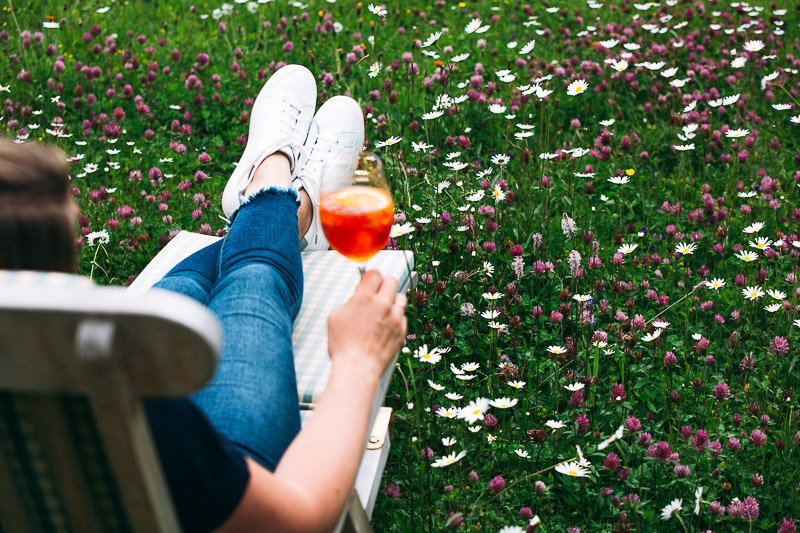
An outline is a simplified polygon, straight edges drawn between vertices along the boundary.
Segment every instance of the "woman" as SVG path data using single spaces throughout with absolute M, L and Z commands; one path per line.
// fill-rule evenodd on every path
M 312 247 L 325 247 L 318 221 L 319 180 L 323 168 L 350 172 L 363 142 L 363 119 L 356 103 L 346 97 L 334 97 L 313 114 L 317 93 L 313 76 L 304 67 L 290 66 L 280 69 L 265 85 L 254 104 L 247 147 L 223 195 L 223 206 L 232 221 L 226 238 L 186 259 L 157 284 L 159 288 L 180 292 L 207 305 L 219 317 L 224 339 L 220 362 L 211 383 L 190 400 L 151 400 L 146 406 L 156 444 L 181 524 L 185 530 L 330 531 L 341 513 L 356 475 L 368 428 L 370 407 L 380 377 L 403 341 L 406 328 L 404 295 L 397 295 L 397 282 L 372 271 L 363 277 L 352 299 L 328 318 L 331 377 L 311 419 L 300 431 L 290 332 L 302 295 L 301 239 Z M 70 194 L 67 163 L 58 151 L 31 144 L 21 146 L 0 141 L 0 269 L 73 270 L 72 230 L 77 211 Z

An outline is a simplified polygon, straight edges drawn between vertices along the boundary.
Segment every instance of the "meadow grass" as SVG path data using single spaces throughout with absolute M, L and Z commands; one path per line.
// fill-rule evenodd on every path
M 394 236 L 388 246 L 414 250 L 420 283 L 410 296 L 408 343 L 399 360 L 387 403 L 393 407 L 392 449 L 374 519 L 377 531 L 460 529 L 487 531 L 757 530 L 791 532 L 800 516 L 800 428 L 798 424 L 798 297 L 800 118 L 798 110 L 798 8 L 782 2 L 762 3 L 669 0 L 656 4 L 628 2 L 396 2 L 374 5 L 338 2 L 141 2 L 7 2 L 2 9 L 0 92 L 4 106 L 0 129 L 6 137 L 55 143 L 71 157 L 73 190 L 83 212 L 76 232 L 82 271 L 102 283 L 127 284 L 180 229 L 225 235 L 219 197 L 246 140 L 249 107 L 265 79 L 284 63 L 304 63 L 317 75 L 320 99 L 347 92 L 364 108 L 368 146 L 383 157 L 396 205 Z

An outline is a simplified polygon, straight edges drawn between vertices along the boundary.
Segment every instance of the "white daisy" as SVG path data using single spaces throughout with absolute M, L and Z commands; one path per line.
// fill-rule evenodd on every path
M 752 247 L 762 251 L 770 247 L 773 243 L 769 238 L 765 237 L 759 237 L 754 241 L 750 241 L 749 244 Z
M 86 235 L 86 242 L 88 246 L 94 246 L 95 244 L 102 245 L 110 243 L 110 237 L 109 233 L 105 230 L 98 230 L 100 231 L 91 232 Z
M 446 418 L 450 418 L 450 419 L 458 417 L 459 410 L 456 406 L 451 406 L 447 408 L 441 406 L 436 412 L 437 415 Z
M 393 224 L 390 231 L 390 238 L 396 239 L 401 236 L 414 232 L 415 230 L 414 226 L 409 222 L 402 224 Z
M 697 247 L 697 245 L 693 243 L 679 243 L 675 248 L 675 253 L 680 253 L 678 254 L 684 255 L 693 254 Z
M 430 387 L 437 391 L 445 390 L 444 389 L 445 387 L 436 383 L 429 379 L 428 378 L 428 383 Z
M 745 298 L 750 301 L 754 301 L 759 299 L 763 297 L 764 293 L 763 289 L 759 286 L 748 286 L 744 289 L 742 289 L 742 293 Z
M 475 33 L 479 34 L 484 33 L 490 29 L 490 25 L 482 25 L 482 19 L 477 18 L 470 21 L 465 27 L 464 32 L 470 34 Z
M 424 41 L 425 42 L 421 45 L 423 49 L 429 47 L 435 43 L 440 39 L 442 35 L 442 31 L 438 31 L 433 33 Z
M 434 348 L 429 351 L 427 346 L 428 345 L 424 344 L 417 349 L 414 353 L 414 357 L 421 361 L 426 362 L 431 364 L 435 364 L 441 360 L 441 355 L 449 350 Z
M 567 88 L 567 94 L 571 96 L 575 96 L 586 91 L 588 88 L 588 83 L 583 79 L 577 79 L 570 83 Z
M 373 78 L 377 77 L 381 70 L 382 65 L 378 62 L 373 62 L 369 68 L 368 77 Z
M 536 41 L 532 40 L 527 43 L 520 49 L 518 53 L 521 55 L 526 55 L 533 51 Z
M 743 47 L 745 51 L 752 52 L 758 52 L 764 49 L 765 45 L 762 41 L 758 40 L 749 40 L 744 43 Z
M 656 329 L 651 333 L 647 333 L 640 339 L 644 342 L 651 342 L 659 338 L 663 330 L 661 329 Z
M 420 152 L 420 151 L 424 152 L 428 150 L 434 146 L 423 142 L 412 142 L 412 147 L 415 153 L 416 152 Z
M 402 139 L 402 137 L 398 136 L 393 136 L 388 139 L 387 140 L 376 143 L 375 148 L 381 148 L 389 146 L 392 146 L 399 143 Z
M 622 438 L 624 434 L 624 426 L 620 425 L 614 433 L 609 437 L 600 443 L 597 447 L 598 450 L 602 450 L 608 447 L 612 443 Z
M 744 251 L 744 250 L 735 256 L 739 259 L 745 262 L 752 262 L 757 260 L 759 256 L 755 253 L 750 251 Z
M 576 445 L 576 453 L 578 457 L 578 462 L 577 460 L 578 465 L 582 467 L 587 468 L 591 466 L 591 462 L 586 459 L 581 449 L 580 445 Z
M 459 411 L 458 416 L 459 419 L 464 419 L 468 424 L 472 424 L 479 420 L 483 420 L 485 412 L 489 409 L 490 405 L 489 400 L 485 398 L 477 398 Z
M 387 11 L 385 7 L 381 6 L 376 6 L 373 4 L 369 4 L 368 6 L 368 10 L 374 15 L 378 16 L 379 17 L 386 17 L 387 13 Z
M 529 458 L 529 453 L 525 450 L 519 449 L 515 449 L 515 454 L 522 458 Z
M 666 521 L 670 519 L 674 513 L 682 509 L 682 499 L 676 499 L 662 509 L 661 516 L 662 520 Z
M 701 486 L 696 489 L 695 494 L 695 505 L 694 512 L 695 516 L 700 514 L 700 510 L 701 500 L 703 492 L 703 487 Z
M 490 309 L 492 310 L 487 309 L 486 311 L 482 312 L 480 316 L 485 319 L 488 320 L 493 320 L 499 317 L 500 313 L 500 311 L 496 309 Z
M 684 151 L 690 151 L 695 149 L 695 144 L 693 143 L 689 143 L 691 144 L 681 145 L 671 145 L 674 150 L 683 152 Z
M 435 468 L 440 468 L 448 466 L 458 462 L 466 456 L 466 450 L 462 450 L 462 451 L 456 454 L 455 452 L 449 455 L 444 456 L 431 463 L 431 466 Z
M 776 300 L 783 301 L 786 297 L 786 293 L 783 292 L 778 290 L 770 289 L 768 291 L 767 289 L 767 294 L 771 297 Z
M 505 409 L 513 407 L 518 404 L 518 399 L 510 399 L 506 397 L 495 399 L 489 402 L 491 406 L 497 408 L 501 409 Z
M 578 463 L 579 462 L 567 462 L 558 464 L 555 468 L 556 472 L 569 476 L 574 477 L 589 477 L 589 470 Z
M 765 222 L 755 222 L 750 225 L 746 227 L 741 231 L 746 234 L 751 234 L 758 233 L 765 226 Z
M 502 167 L 509 163 L 510 159 L 509 155 L 503 154 L 497 154 L 493 156 L 492 155 L 491 162 L 494 164 Z

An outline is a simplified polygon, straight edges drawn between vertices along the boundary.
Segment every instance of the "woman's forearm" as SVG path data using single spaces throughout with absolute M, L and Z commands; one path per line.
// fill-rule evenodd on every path
M 311 417 L 284 454 L 274 474 L 248 458 L 251 479 L 240 507 L 223 529 L 231 531 L 330 531 L 338 520 L 353 486 L 365 445 L 371 408 L 380 376 L 366 364 L 354 364 L 343 359 L 341 364 L 334 363 L 328 383 Z
M 397 294 L 398 282 L 391 278 L 383 279 L 377 271 L 369 271 L 363 275 L 351 299 L 328 317 L 328 348 L 333 364 L 330 378 L 311 418 L 285 452 L 275 472 L 271 473 L 248 458 L 251 477 L 242 502 L 222 529 L 233 531 L 330 531 L 334 526 L 352 489 L 366 441 L 370 413 L 379 379 L 402 344 L 407 326 L 405 315 L 406 297 Z
M 287 450 L 276 469 L 275 476 L 307 492 L 312 500 L 328 511 L 328 518 L 336 522 L 353 486 L 364 449 L 370 421 L 369 417 L 380 375 L 366 366 L 344 362 L 339 364 L 334 363 L 329 381 L 310 419 Z

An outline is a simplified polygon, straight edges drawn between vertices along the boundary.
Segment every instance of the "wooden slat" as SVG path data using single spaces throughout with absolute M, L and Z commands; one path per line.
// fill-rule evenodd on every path
M 348 501 L 345 511 L 345 519 L 341 529 L 342 533 L 373 533 L 373 529 L 367 516 L 357 493 L 353 490 Z
M 134 394 L 118 356 L 114 352 L 114 327 L 111 323 L 93 320 L 83 323 L 79 329 L 76 352 L 92 370 L 95 377 L 89 392 L 91 406 L 128 514 L 128 518 L 135 531 L 150 532 L 171 532 L 179 530 L 178 521 L 154 445 L 141 401 Z
M 2 342 L 3 365 L 0 374 L 0 390 L 27 392 L 59 392 L 86 394 L 94 376 L 84 371 L 75 356 L 73 340 L 77 326 L 83 319 L 91 317 L 112 319 L 116 324 L 115 351 L 122 358 L 134 393 L 146 396 L 184 396 L 198 389 L 208 381 L 213 374 L 221 341 L 221 331 L 215 315 L 206 307 L 187 297 L 169 291 L 155 290 L 142 294 L 132 294 L 119 287 L 97 287 L 80 285 L 62 288 L 0 286 L 0 338 Z
M 10 457 L 0 450 L 0 523 L 6 532 L 34 533 L 35 529 L 26 512 L 26 506 L 22 500 L 22 491 L 19 490 L 17 480 L 15 479 L 10 466 Z
M 73 530 L 90 533 L 94 532 L 102 533 L 103 529 L 94 508 L 92 497 L 82 473 L 83 468 L 78 459 L 79 455 L 74 448 L 72 439 L 68 438 L 70 432 L 69 423 L 62 408 L 62 400 L 53 396 L 38 396 L 25 399 L 33 404 L 31 411 L 35 417 L 34 423 L 44 442 L 44 452 L 48 458 L 48 465 L 56 482 L 58 492 L 63 501 Z

